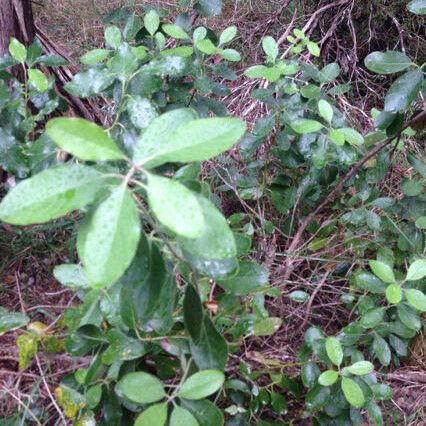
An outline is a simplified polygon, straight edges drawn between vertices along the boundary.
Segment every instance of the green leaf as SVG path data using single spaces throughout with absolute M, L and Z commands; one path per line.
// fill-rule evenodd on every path
M 166 424 L 168 412 L 167 407 L 167 403 L 156 404 L 151 406 L 142 412 L 136 419 L 134 426 L 163 426 Z
M 160 18 L 158 14 L 155 10 L 151 9 L 145 16 L 144 19 L 144 25 L 146 29 L 149 33 L 150 35 L 154 35 L 157 31 L 159 27 L 160 23 Z
M 340 341 L 335 337 L 328 337 L 325 341 L 325 346 L 327 354 L 332 363 L 336 365 L 336 366 L 340 366 L 343 360 L 343 350 Z
M 421 279 L 426 276 L 426 259 L 418 259 L 411 264 L 407 272 L 406 281 L 413 281 Z
M 290 125 L 293 129 L 296 132 L 300 134 L 305 134 L 317 132 L 323 128 L 324 126 L 319 122 L 315 120 L 307 119 L 297 119 L 290 123 Z
M 365 398 L 363 392 L 361 388 L 354 380 L 349 378 L 343 377 L 341 383 L 341 387 L 346 399 L 351 405 L 357 408 L 361 408 L 365 402 Z
M 353 280 L 356 286 L 362 289 L 364 289 L 372 293 L 379 294 L 384 294 L 387 288 L 386 284 L 374 275 L 368 272 L 364 271 L 357 271 L 353 276 Z
M 137 144 L 134 152 L 133 159 L 135 163 L 141 163 L 144 159 L 153 157 L 159 152 L 166 152 L 170 142 L 170 137 L 175 130 L 187 123 L 196 119 L 197 115 L 195 111 L 186 107 L 185 109 L 178 109 L 165 113 L 151 121 L 151 122 L 142 135 Z
M 0 306 L 0 336 L 4 334 L 9 331 L 17 329 L 23 327 L 28 324 L 30 320 L 28 316 L 22 313 L 16 312 L 11 312 Z
M 415 223 L 415 226 L 420 229 L 426 229 L 426 216 L 422 216 L 418 218 Z
M 56 280 L 58 280 L 61 284 L 71 288 L 75 290 L 80 289 L 86 289 L 89 287 L 89 283 L 83 269 L 82 265 L 70 264 L 62 264 L 64 265 L 59 265 L 54 268 L 53 274 Z
M 367 361 L 359 361 L 347 367 L 343 370 L 358 376 L 366 375 L 372 373 L 374 370 L 374 365 L 371 363 Z
M 329 387 L 317 385 L 308 392 L 305 397 L 305 401 L 307 409 L 312 411 L 318 409 L 323 408 L 325 404 L 326 404 L 331 392 Z
M 109 87 L 115 81 L 115 75 L 111 73 L 108 69 L 96 69 L 92 68 L 88 70 L 77 74 L 73 78 L 73 80 L 65 85 L 66 91 L 72 95 L 85 98 L 85 97 L 94 96 Z
M 360 133 L 355 130 L 351 128 L 339 128 L 341 129 L 337 129 L 344 135 L 345 140 L 352 145 L 358 146 L 364 144 L 364 138 Z
M 237 33 L 237 27 L 234 25 L 228 27 L 220 34 L 219 43 L 221 45 L 231 42 L 235 37 Z
M 362 315 L 360 322 L 362 326 L 369 329 L 377 327 L 383 320 L 384 312 L 382 308 L 374 308 L 376 309 L 371 309 L 366 312 L 366 313 Z
M 149 99 L 140 97 L 141 96 L 135 96 L 127 101 L 127 110 L 129 114 L 129 117 L 133 125 L 139 129 L 146 129 L 149 125 L 158 115 L 157 111 Z
M 79 230 L 77 242 L 78 253 L 84 265 L 86 274 L 91 284 L 95 287 L 105 287 L 112 284 L 121 277 L 131 262 L 136 252 L 141 230 L 138 211 L 134 200 L 131 194 L 124 185 L 113 189 L 108 197 L 100 204 L 89 218 L 86 226 Z
M 224 426 L 224 419 L 222 411 L 214 404 L 208 400 L 187 400 L 181 399 L 181 405 L 193 414 L 201 426 Z
M 195 194 L 186 187 L 177 181 L 159 176 L 148 174 L 148 182 L 146 187 L 149 205 L 158 220 L 169 229 L 179 235 L 189 238 L 195 238 L 200 237 L 205 230 L 206 226 L 202 208 Z
M 387 287 L 386 292 L 386 297 L 389 303 L 394 304 L 398 304 L 402 299 L 402 289 L 400 285 L 398 284 L 391 284 Z
M 110 26 L 105 29 L 105 31 L 104 35 L 107 46 L 108 46 L 114 49 L 117 49 L 120 45 L 122 41 L 122 37 L 120 29 L 116 26 Z
M 118 391 L 131 401 L 140 404 L 149 404 L 163 399 L 166 395 L 162 382 L 155 376 L 144 372 L 132 372 L 134 373 L 129 373 L 123 376 L 117 384 Z
M 318 57 L 320 56 L 320 48 L 317 43 L 316 43 L 312 41 L 308 41 L 307 43 L 307 47 L 309 51 L 313 56 Z
M 333 109 L 331 105 L 325 100 L 321 99 L 318 103 L 318 107 L 320 115 L 330 124 L 333 118 Z
M 201 369 L 211 369 L 224 370 L 228 359 L 228 348 L 227 343 L 223 336 L 217 331 L 214 325 L 208 316 L 204 316 L 201 326 L 201 331 L 199 341 L 190 340 L 190 347 L 192 355 L 197 366 Z
M 17 40 L 16 38 L 12 37 L 9 46 L 9 51 L 12 57 L 17 61 L 21 63 L 24 63 L 27 57 L 27 51 L 24 45 Z
M 183 384 L 177 396 L 187 399 L 192 400 L 202 399 L 218 391 L 223 385 L 225 378 L 223 372 L 216 370 L 210 369 L 198 372 L 188 378 Z
M 324 372 L 319 376 L 318 381 L 321 385 L 326 386 L 330 386 L 334 384 L 337 380 L 339 376 L 338 372 L 333 370 L 328 370 Z
M 341 70 L 339 65 L 336 63 L 330 63 L 321 69 L 320 74 L 320 78 L 321 82 L 326 83 L 330 83 L 334 81 L 339 75 Z
M 203 16 L 210 17 L 220 15 L 222 12 L 222 0 L 198 0 L 194 6 L 194 9 Z
M 276 414 L 282 415 L 287 413 L 288 409 L 288 405 L 287 401 L 284 396 L 274 391 L 271 394 L 271 405 Z
M 199 424 L 195 417 L 187 410 L 181 407 L 177 406 L 175 406 L 171 414 L 169 426 L 199 426 Z
M 273 37 L 269 36 L 267 36 L 262 39 L 262 46 L 264 51 L 268 57 L 269 61 L 274 63 L 278 55 L 279 51 L 278 45 Z
M 422 312 L 426 312 L 426 295 L 422 292 L 420 290 L 414 289 L 406 289 L 405 291 L 406 297 L 411 306 L 412 306 L 416 309 Z
M 425 15 L 426 13 L 426 0 L 413 0 L 408 3 L 407 8 L 409 11 L 415 14 L 421 15 Z
M 315 384 L 320 375 L 320 371 L 318 365 L 311 361 L 306 364 L 302 366 L 301 373 L 301 378 L 304 386 L 308 388 L 312 388 Z
M 48 169 L 28 179 L 21 182 L 5 196 L 0 204 L 0 219 L 8 223 L 19 225 L 26 225 L 47 222 L 83 207 L 92 202 L 101 186 L 103 175 L 90 167 L 70 163 L 57 167 Z
M 46 128 L 47 133 L 58 146 L 73 155 L 82 160 L 89 161 L 102 161 L 123 159 L 124 155 L 105 130 L 101 127 L 90 121 L 80 118 L 69 118 L 64 117 L 52 119 L 48 122 Z
M 39 70 L 37 69 L 29 69 L 28 72 L 28 79 L 29 83 L 35 87 L 37 91 L 41 92 L 41 93 L 45 92 L 48 88 L 49 85 L 48 80 L 45 74 Z
M 419 317 L 415 311 L 409 306 L 405 304 L 401 303 L 397 305 L 397 309 L 398 315 L 401 321 L 407 328 L 418 331 L 421 327 L 422 323 Z
M 411 59 L 401 52 L 395 51 L 387 51 L 385 52 L 372 52 L 366 57 L 364 62 L 366 67 L 371 71 L 380 74 L 390 74 L 399 72 L 404 70 L 408 68 L 412 63 Z
M 201 39 L 196 42 L 196 45 L 197 49 L 203 53 L 210 55 L 216 53 L 218 49 L 217 48 L 212 42 L 210 39 Z
M 94 49 L 89 51 L 80 58 L 80 62 L 83 64 L 88 65 L 93 65 L 103 61 L 109 57 L 110 51 L 106 49 Z
M 137 161 L 144 162 L 146 167 L 150 168 L 155 167 L 168 162 L 178 162 L 182 163 L 196 161 L 205 161 L 229 149 L 241 139 L 246 130 L 246 124 L 241 120 L 237 118 L 223 117 L 216 117 L 189 121 L 177 127 L 176 130 L 169 134 L 167 139 L 160 138 L 155 145 L 149 147 L 150 151 L 148 153 L 146 145 L 143 152 L 138 151 Z M 155 119 L 146 131 L 154 124 Z M 145 139 L 143 135 L 142 140 Z
M 392 85 L 386 95 L 385 100 L 385 112 L 405 112 L 416 99 L 424 81 L 423 72 L 419 69 L 410 71 L 398 78 Z
M 391 358 L 391 352 L 388 344 L 385 339 L 384 339 L 380 336 L 377 333 L 374 337 L 372 348 L 375 355 L 382 365 L 387 366 L 390 364 Z
M 260 287 L 264 286 L 268 283 L 269 275 L 268 270 L 262 266 L 254 262 L 244 261 L 239 263 L 239 269 L 236 275 L 216 281 L 226 292 L 236 296 L 242 296 L 247 294 Z
M 416 180 L 412 179 L 405 179 L 401 184 L 401 188 L 405 196 L 414 197 L 419 195 L 423 193 L 424 189 L 424 188 L 422 183 Z
M 207 226 L 205 230 L 201 236 L 195 239 L 191 239 L 182 237 L 178 237 L 178 242 L 183 251 L 185 256 L 194 266 L 197 269 L 203 273 L 218 279 L 223 278 L 236 268 L 237 264 L 235 258 L 237 254 L 237 250 L 234 236 L 225 218 L 217 209 L 213 203 L 203 197 L 199 196 L 198 200 L 203 210 L 204 220 Z
M 189 38 L 188 34 L 183 30 L 180 26 L 172 24 L 163 24 L 162 26 L 162 30 L 169 36 L 179 40 L 184 40 Z
M 293 300 L 294 301 L 301 303 L 308 301 L 310 297 L 308 293 L 304 292 L 305 291 L 296 290 L 289 294 L 289 298 Z
M 239 52 L 234 49 L 221 49 L 216 52 L 224 59 L 232 62 L 236 62 L 241 60 L 241 56 Z
M 203 309 L 199 294 L 197 292 L 192 285 L 188 284 L 185 293 L 184 302 L 183 300 L 184 321 L 185 327 L 192 339 L 196 342 L 200 339 L 202 330 L 203 318 Z
M 281 76 L 281 70 L 276 67 L 267 67 L 263 65 L 257 65 L 250 67 L 244 71 L 245 75 L 250 78 L 264 78 L 271 82 L 275 82 L 279 80 Z
M 373 401 L 368 401 L 365 406 L 366 409 L 368 413 L 370 420 L 377 426 L 383 426 L 384 424 L 382 412 L 380 406 Z
M 374 260 L 370 260 L 369 263 L 370 267 L 375 275 L 380 279 L 386 283 L 395 283 L 395 277 L 392 268 L 388 265 L 382 262 Z
M 333 143 L 340 146 L 344 145 L 345 141 L 345 136 L 343 132 L 342 133 L 339 129 L 335 129 L 331 128 L 329 132 L 329 136 Z
M 193 39 L 195 43 L 195 44 L 199 41 L 204 39 L 207 35 L 207 30 L 205 27 L 201 26 L 195 29 L 193 33 Z
M 275 333 L 281 326 L 283 322 L 281 318 L 275 317 L 268 317 L 270 318 L 261 319 L 255 322 L 254 326 L 253 333 L 256 336 L 269 336 Z

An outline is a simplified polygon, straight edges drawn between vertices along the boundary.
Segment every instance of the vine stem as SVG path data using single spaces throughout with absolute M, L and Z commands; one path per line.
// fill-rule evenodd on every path
M 288 280 L 296 266 L 293 261 L 296 253 L 300 247 L 303 234 L 309 224 L 317 215 L 322 209 L 335 199 L 342 190 L 347 182 L 354 176 L 367 161 L 376 156 L 379 152 L 390 144 L 391 144 L 395 137 L 391 137 L 377 145 L 370 151 L 360 159 L 357 162 L 344 176 L 339 183 L 319 205 L 319 206 L 306 217 L 301 224 L 292 240 L 292 241 L 286 252 L 288 256 L 284 264 L 278 269 L 277 274 L 284 272 L 283 277 L 284 281 Z M 409 127 L 426 120 L 426 109 L 425 109 L 408 122 L 399 132 L 396 139 L 399 139 L 402 132 Z

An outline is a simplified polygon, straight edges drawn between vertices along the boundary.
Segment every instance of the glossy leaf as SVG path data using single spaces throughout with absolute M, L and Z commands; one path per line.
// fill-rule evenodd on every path
M 89 283 L 83 269 L 82 265 L 72 264 L 62 264 L 64 265 L 59 265 L 54 268 L 53 273 L 54 277 L 62 284 L 75 290 L 80 289 L 84 289 L 89 287 Z
M 124 155 L 115 143 L 104 129 L 94 123 L 84 119 L 78 118 L 67 118 L 56 118 L 49 121 L 46 127 L 47 133 L 58 146 L 73 155 L 82 160 L 89 161 L 101 161 L 123 159 Z
M 217 280 L 217 283 L 228 293 L 238 296 L 245 295 L 260 287 L 264 286 L 268 284 L 269 274 L 267 269 L 257 263 L 248 261 L 239 262 L 239 268 L 236 275 L 221 280 Z
M 169 425 L 172 426 L 199 426 L 199 424 L 195 417 L 187 410 L 179 406 L 175 406 L 171 414 Z
M 365 66 L 370 70 L 379 74 L 389 74 L 398 72 L 402 71 L 406 69 L 410 66 L 412 62 L 410 58 L 401 52 L 395 51 L 388 51 L 384 52 L 373 52 L 368 55 L 365 59 Z
M 140 414 L 136 419 L 134 426 L 163 426 L 166 424 L 168 412 L 167 407 L 167 403 L 162 403 L 160 404 L 156 404 L 149 407 Z
M 398 318 L 399 317 L 401 321 L 407 328 L 418 331 L 421 327 L 422 324 L 420 318 L 412 308 L 405 304 L 401 303 L 397 305 Z
M 181 397 L 186 399 L 195 400 L 202 399 L 218 391 L 222 386 L 224 382 L 225 378 L 224 374 L 220 371 L 216 370 L 204 370 L 190 376 L 183 384 L 178 394 Z
M 312 388 L 316 383 L 320 375 L 320 371 L 318 365 L 311 361 L 302 366 L 301 373 L 301 375 L 302 381 L 305 387 Z
M 144 162 L 146 167 L 152 168 L 168 162 L 180 162 L 205 161 L 229 149 L 241 139 L 246 130 L 246 124 L 241 120 L 236 118 L 222 117 L 196 119 L 175 127 L 176 130 L 168 134 L 167 138 L 155 139 L 155 144 L 147 148 L 145 143 L 141 154 L 140 150 L 136 156 L 136 162 Z M 155 119 L 146 131 L 148 132 L 155 121 Z M 142 139 L 145 140 L 145 133 Z
M 204 316 L 201 326 L 200 338 L 196 341 L 191 341 L 190 346 L 191 352 L 195 362 L 200 369 L 211 369 L 224 370 L 228 357 L 228 350 L 227 343 L 223 336 L 217 331 L 214 325 L 208 316 Z
M 357 146 L 364 144 L 364 137 L 358 132 L 354 129 L 350 128 L 341 128 L 337 130 L 344 135 L 344 139 L 349 143 L 352 145 Z
M 228 27 L 220 34 L 219 43 L 222 45 L 228 43 L 234 39 L 237 33 L 237 27 L 234 25 Z
M 327 354 L 330 359 L 336 366 L 340 366 L 343 360 L 343 350 L 340 341 L 335 337 L 328 337 L 325 341 L 325 346 Z
M 0 306 L 0 336 L 7 332 L 23 327 L 28 324 L 30 320 L 28 316 L 22 313 L 16 312 L 11 312 Z
M 120 29 L 116 26 L 110 26 L 105 29 L 104 35 L 105 39 L 107 45 L 115 49 L 117 49 L 120 45 L 122 41 L 122 37 Z
M 414 289 L 406 289 L 405 292 L 406 297 L 410 305 L 414 307 L 416 309 L 422 312 L 426 312 L 426 295 L 422 292 L 420 290 Z
M 375 335 L 373 342 L 373 350 L 375 355 L 382 365 L 386 366 L 390 364 L 391 358 L 391 352 L 388 344 L 385 339 L 378 335 Z
M 413 101 L 415 101 L 424 81 L 424 77 L 422 72 L 419 68 L 415 70 L 410 71 L 398 78 L 392 85 L 386 95 L 385 100 L 385 111 L 390 112 L 404 112 L 409 108 Z
M 330 124 L 333 118 L 333 108 L 326 100 L 322 99 L 318 102 L 318 107 L 320 115 Z
M 386 297 L 389 303 L 394 304 L 398 304 L 402 299 L 402 289 L 400 285 L 396 284 L 391 284 L 387 287 L 386 292 Z
M 9 46 L 9 51 L 12 57 L 17 61 L 21 63 L 24 63 L 27 57 L 27 51 L 24 45 L 17 40 L 16 38 L 12 37 Z
M 86 65 L 93 65 L 103 61 L 109 57 L 110 51 L 106 49 L 94 49 L 89 51 L 80 58 L 80 62 Z
M 183 250 L 185 256 L 197 269 L 203 273 L 214 277 L 218 279 L 223 278 L 236 268 L 237 264 L 236 260 L 237 250 L 234 235 L 224 217 L 209 200 L 199 196 L 198 199 L 202 208 L 206 225 L 206 229 L 200 237 L 193 239 L 178 237 L 178 243 Z
M 131 194 L 124 185 L 112 189 L 110 194 L 96 209 L 89 218 L 87 224 L 79 231 L 77 248 L 80 258 L 84 265 L 86 274 L 91 284 L 96 287 L 105 287 L 112 284 L 121 277 L 131 262 L 136 252 L 141 230 L 138 211 L 134 200 Z
M 314 120 L 308 119 L 299 119 L 290 123 L 290 125 L 296 133 L 303 134 L 313 133 L 318 131 L 322 129 L 324 126 L 319 122 Z
M 151 158 L 159 151 L 165 151 L 169 143 L 171 134 L 179 127 L 187 123 L 196 119 L 197 115 L 195 111 L 186 107 L 185 109 L 178 109 L 163 114 L 153 120 L 146 129 L 137 144 L 134 153 L 133 159 L 135 163 L 139 163 L 147 158 Z
M 283 322 L 281 318 L 275 317 L 271 317 L 267 318 L 261 319 L 255 322 L 253 332 L 254 336 L 268 336 L 273 334 L 278 331 L 281 326 Z
M 189 38 L 188 34 L 183 30 L 180 26 L 171 24 L 166 24 L 162 25 L 162 30 L 168 35 L 176 39 L 182 39 L 184 40 Z
M 267 36 L 262 39 L 262 46 L 264 51 L 272 63 L 275 61 L 278 55 L 278 45 L 273 37 L 269 36 Z
M 418 259 L 411 264 L 407 272 L 406 280 L 409 281 L 415 281 L 424 278 L 426 275 L 426 259 Z
M 411 12 L 418 15 L 425 15 L 426 13 L 426 0 L 413 0 L 409 2 L 407 6 L 407 9 Z
M 200 298 L 197 292 L 192 285 L 188 284 L 185 293 L 185 297 L 183 302 L 184 318 L 185 327 L 193 340 L 196 342 L 200 339 L 202 330 L 203 318 L 203 309 Z
M 374 365 L 371 363 L 367 361 L 359 361 L 347 367 L 344 370 L 352 374 L 360 376 L 369 374 L 373 372 L 374 370 Z
M 49 85 L 48 80 L 45 74 L 39 70 L 37 69 L 29 69 L 28 72 L 28 82 L 33 85 L 36 89 L 36 90 L 40 92 L 44 92 L 48 89 Z
M 337 380 L 339 376 L 338 372 L 334 370 L 328 370 L 324 372 L 319 376 L 318 381 L 321 385 L 326 386 L 330 386 L 334 384 Z
M 150 35 L 154 35 L 158 29 L 160 24 L 160 18 L 158 14 L 155 10 L 151 9 L 144 17 L 144 25 L 146 29 L 149 33 Z
M 369 264 L 374 274 L 380 279 L 386 283 L 394 283 L 395 281 L 395 277 L 392 268 L 388 265 L 382 262 L 374 260 L 369 260 Z
M 140 404 L 147 404 L 159 401 L 165 397 L 166 395 L 162 382 L 156 377 L 150 374 L 143 372 L 132 372 L 134 373 L 129 373 L 123 376 L 117 384 L 118 391 L 131 401 Z
M 194 6 L 195 10 L 203 16 L 210 17 L 220 15 L 222 12 L 222 0 L 198 0 L 195 4 Z
M 158 220 L 169 229 L 177 234 L 187 238 L 195 238 L 200 237 L 205 230 L 206 226 L 202 208 L 195 194 L 186 187 L 177 181 L 150 174 L 148 175 L 147 192 L 149 205 Z
M 224 419 L 222 411 L 214 404 L 210 401 L 205 399 L 199 400 L 189 400 L 181 399 L 181 405 L 193 414 L 201 426 L 224 426 Z
M 81 165 L 69 163 L 58 167 L 48 169 L 32 177 L 21 182 L 4 197 L 0 204 L 0 219 L 6 222 L 18 225 L 26 225 L 47 222 L 83 207 L 93 201 L 102 184 L 103 175 L 94 169 Z
M 362 390 L 358 383 L 353 380 L 349 378 L 343 377 L 341 384 L 342 390 L 348 402 L 353 406 L 357 408 L 361 408 L 365 402 L 365 398 Z
M 363 271 L 356 272 L 353 277 L 353 280 L 357 286 L 370 292 L 377 294 L 384 294 L 387 288 L 386 284 L 377 277 L 369 272 Z
M 362 326 L 369 329 L 374 328 L 380 324 L 383 321 L 384 311 L 382 308 L 375 308 L 369 310 L 365 313 L 362 316 L 360 322 Z

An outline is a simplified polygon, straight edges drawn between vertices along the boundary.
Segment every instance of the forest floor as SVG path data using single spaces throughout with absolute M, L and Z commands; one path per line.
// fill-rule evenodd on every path
M 316 3 L 327 6 L 327 2 L 301 1 L 297 16 L 286 12 L 286 0 L 229 2 L 224 14 L 213 23 L 220 30 L 231 24 L 237 25 L 240 35 L 236 42 L 248 62 L 260 61 L 260 40 L 267 33 L 279 37 L 288 28 L 306 28 L 313 38 L 323 42 L 323 62 L 338 61 L 342 67 L 344 79 L 352 81 L 356 90 L 350 99 L 342 95 L 339 101 L 359 130 L 365 132 L 371 129 L 372 121 L 368 113 L 373 105 L 379 107 L 380 95 L 386 88 L 380 79 L 367 74 L 361 63 L 367 52 L 381 48 L 401 46 L 425 61 L 426 47 L 421 38 L 421 22 L 407 19 L 400 11 L 406 1 L 393 1 L 391 5 L 376 12 L 374 30 L 370 26 L 368 8 L 357 7 L 353 1 L 330 13 L 318 14 Z M 56 226 L 35 227 L 24 235 L 6 231 L 0 233 L 0 260 L 0 305 L 14 311 L 31 312 L 33 317 L 53 327 L 60 324 L 62 313 L 76 302 L 75 295 L 56 282 L 52 276 L 53 265 L 73 260 L 68 258 L 75 241 L 71 228 Z M 287 283 L 283 291 L 286 295 L 295 290 L 317 288 L 308 307 L 295 303 L 281 303 L 279 298 L 269 304 L 270 314 L 285 319 L 280 331 L 265 339 L 255 338 L 247 340 L 243 355 L 247 362 L 257 366 L 274 361 L 284 366 L 296 360 L 296 350 L 303 339 L 303 332 L 311 323 L 320 324 L 331 333 L 347 323 L 349 315 L 340 302 L 340 297 L 347 283 L 340 280 L 327 280 L 323 283 L 314 282 L 313 276 L 329 265 L 305 259 L 297 268 L 294 283 Z M 23 372 L 19 371 L 15 332 L 0 337 L 0 384 L 11 397 L 0 401 L 0 420 L 10 414 L 18 405 L 38 416 L 43 416 L 43 412 L 55 413 L 57 407 L 51 391 L 63 376 L 87 365 L 88 360 L 61 354 L 39 353 L 30 368 Z M 41 6 L 36 6 L 36 21 L 39 28 L 63 51 L 76 61 L 88 49 L 101 46 L 103 38 L 102 17 L 115 7 L 122 5 L 124 1 L 45 0 Z M 425 425 L 426 389 L 426 337 L 421 333 L 417 342 L 403 366 L 390 372 L 387 377 L 396 392 L 389 406 L 396 414 L 387 425 Z M 232 114 L 243 118 L 252 123 L 266 112 L 259 104 L 246 102 L 254 85 L 242 77 L 236 81 L 228 101 Z M 254 257 L 274 270 L 282 261 L 286 242 L 277 235 L 272 235 L 267 239 L 258 241 Z M 350 255 L 337 239 L 315 255 L 319 258 L 349 259 Z M 391 193 L 407 172 L 395 166 L 387 189 Z M 390 24 L 399 29 L 394 39 L 384 37 Z M 272 285 L 281 286 L 279 274 L 272 277 Z M 164 6 L 174 6 L 174 1 L 157 1 Z M 396 22 L 388 16 L 398 16 Z M 51 253 L 51 258 L 46 258 L 45 253 Z M 289 409 L 298 410 L 298 405 Z

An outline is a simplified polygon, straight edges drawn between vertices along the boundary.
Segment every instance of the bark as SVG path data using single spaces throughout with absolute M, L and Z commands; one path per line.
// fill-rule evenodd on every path
M 31 0 L 0 0 L 0 55 L 8 54 L 8 47 L 10 42 L 10 38 L 14 37 L 26 45 L 29 45 L 35 36 L 35 27 L 33 17 L 32 5 Z

